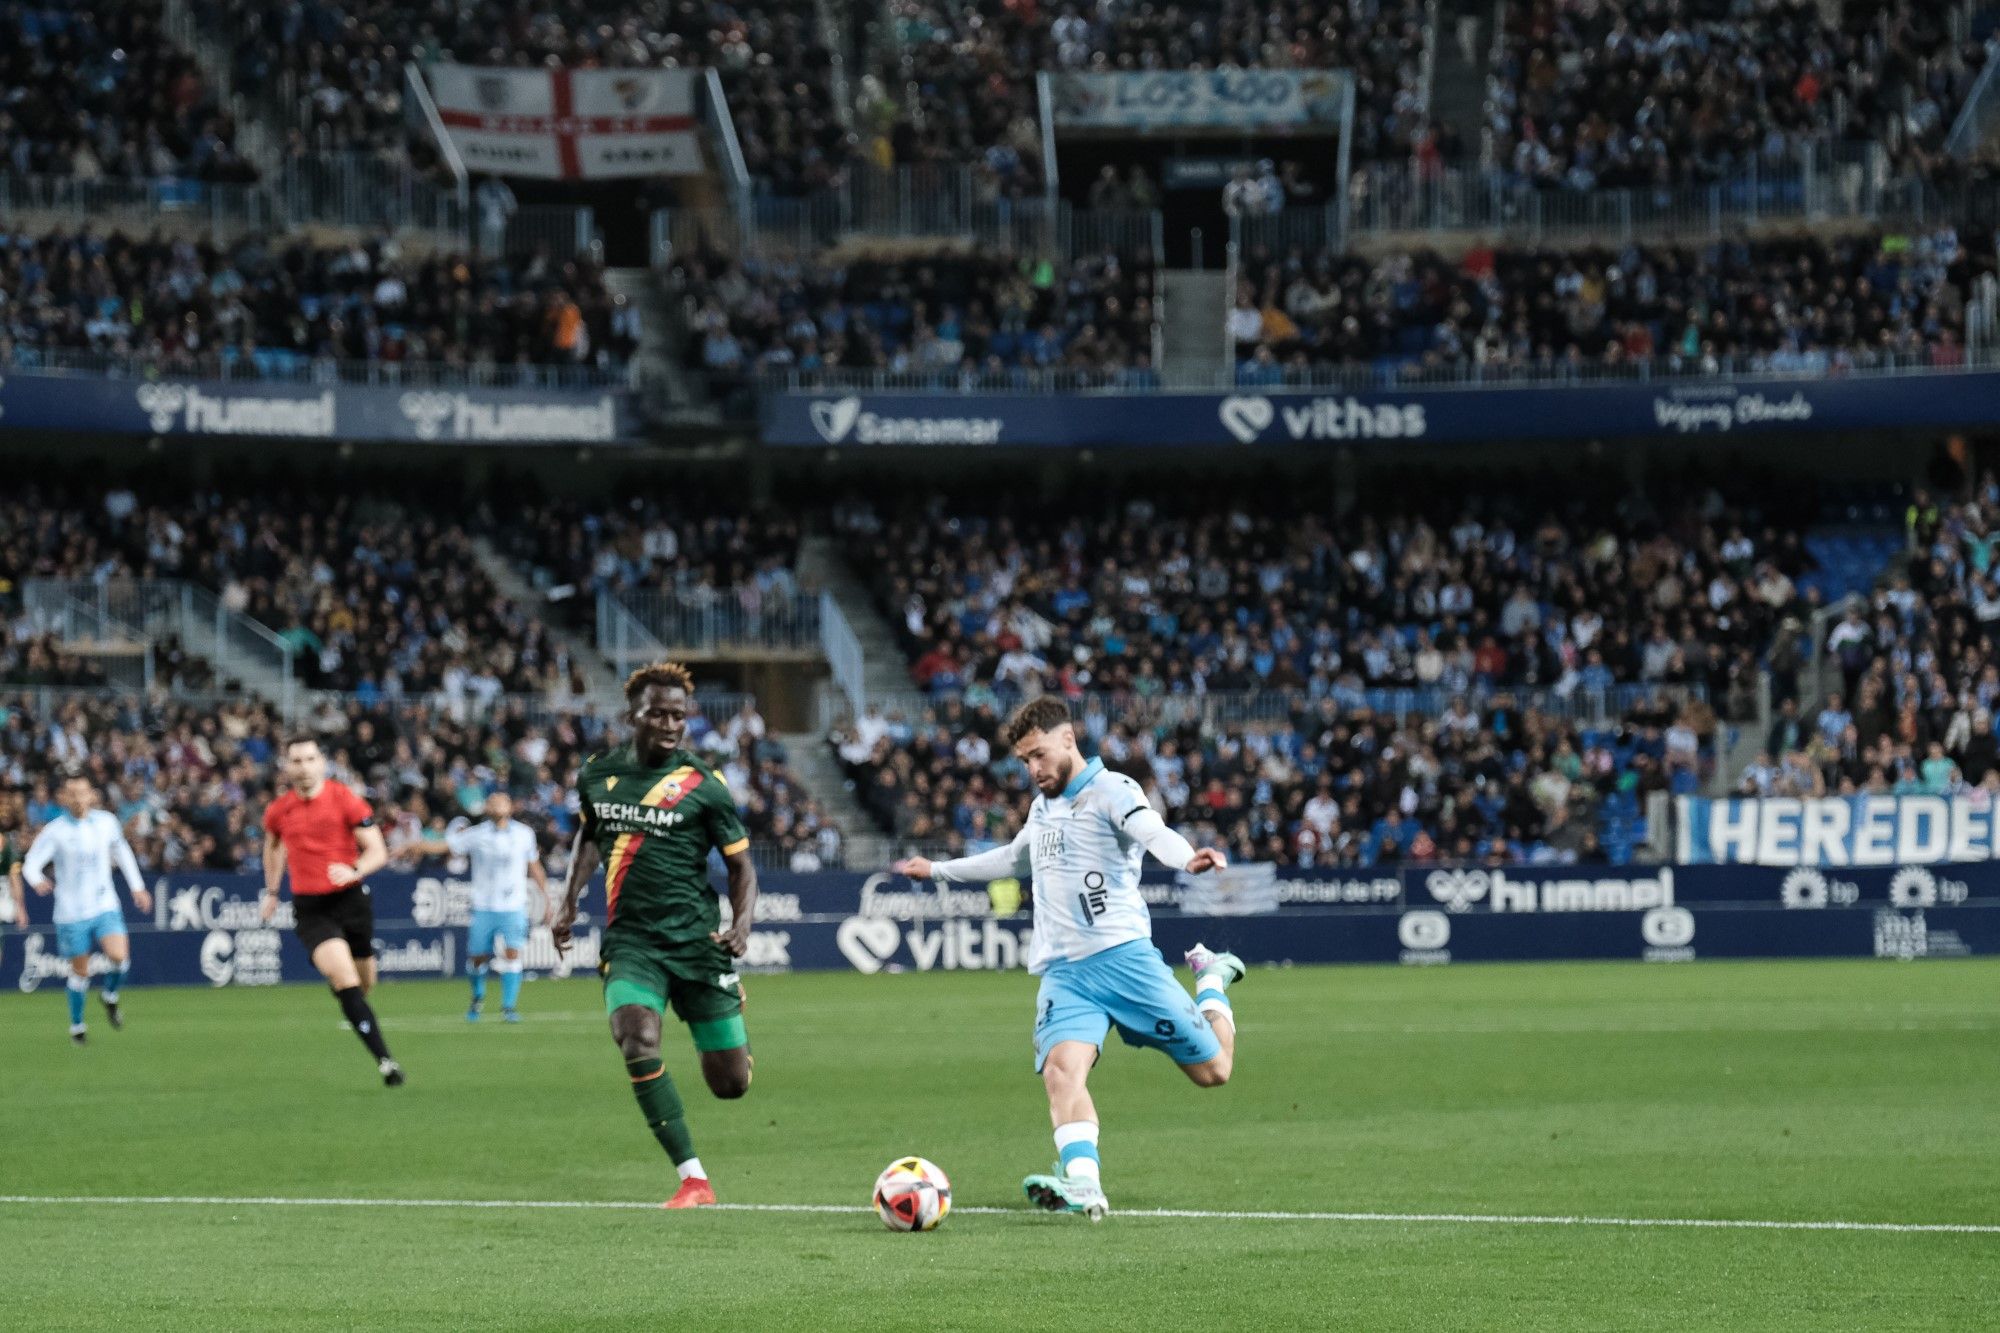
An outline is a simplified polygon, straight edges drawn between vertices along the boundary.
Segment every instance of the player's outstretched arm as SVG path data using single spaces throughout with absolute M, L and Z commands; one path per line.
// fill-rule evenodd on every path
M 1227 867 L 1226 856 L 1214 849 L 1196 850 L 1186 838 L 1168 826 L 1158 812 L 1148 806 L 1131 813 L 1126 819 L 1125 828 L 1126 834 L 1139 843 L 1157 860 L 1172 869 L 1196 874 Z
M 53 886 L 47 878 L 45 873 L 54 856 L 54 846 L 50 831 L 51 826 L 38 834 L 31 844 L 21 870 L 26 880 L 38 895 L 45 896 L 52 892 Z
M 598 867 L 602 855 L 594 838 L 595 820 L 586 805 L 583 820 L 573 845 L 562 903 L 555 910 L 550 924 L 553 938 L 559 957 L 567 953 L 580 899 L 591 877 Z
M 135 905 L 141 913 L 149 914 L 152 910 L 152 897 L 146 887 L 135 855 L 121 829 L 113 845 L 113 858 L 126 883 Z
M 728 929 L 712 933 L 712 938 L 734 956 L 741 957 L 748 951 L 758 890 L 757 874 L 748 848 L 744 847 L 724 858 L 733 918 Z
M 1030 868 L 1029 835 L 1025 826 L 1010 843 L 973 856 L 940 861 L 922 857 L 907 858 L 891 866 L 893 872 L 921 879 L 928 878 L 940 883 L 987 883 L 997 879 L 1025 876 Z

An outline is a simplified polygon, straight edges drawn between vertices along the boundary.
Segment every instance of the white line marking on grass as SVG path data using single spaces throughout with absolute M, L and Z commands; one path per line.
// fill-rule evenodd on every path
M 1579 1215 L 1526 1215 L 1466 1213 L 1403 1213 L 1339 1211 L 1122 1209 L 1114 1212 L 1116 1217 L 1234 1221 L 1247 1220 L 1507 1226 L 1553 1226 L 1886 1233 L 2000 1235 L 2000 1224 L 1867 1222 L 1840 1220 L 1646 1218 Z M 661 1208 L 657 1202 L 631 1201 L 449 1199 L 235 1196 L 74 1196 L 0 1195 L 0 1205 L 46 1206 L 103 1205 L 593 1210 L 652 1211 Z M 874 1211 L 864 1205 L 724 1203 L 712 1206 L 716 1212 L 864 1215 Z M 953 1211 L 977 1215 L 1034 1215 L 1034 1209 L 962 1206 Z

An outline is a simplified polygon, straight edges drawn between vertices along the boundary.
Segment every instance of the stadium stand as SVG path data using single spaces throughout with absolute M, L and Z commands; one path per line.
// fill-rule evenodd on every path
M 1476 370 L 1482 377 L 1629 373 L 1642 364 L 1669 373 L 1768 371 L 1815 375 L 1891 363 L 1954 366 L 1966 360 L 1965 304 L 1976 281 L 1996 271 L 1992 234 L 1946 225 L 1920 232 L 1750 240 L 1710 245 L 1526 250 L 1479 248 L 1451 257 L 1428 251 L 1379 255 L 1249 251 L 1226 322 L 1241 385 L 1281 385 L 1337 368 L 1393 382 Z M 996 252 L 815 265 L 698 255 L 676 265 L 672 279 L 688 310 L 687 363 L 725 383 L 747 374 L 775 374 L 812 384 L 852 371 L 888 372 L 899 385 L 981 388 L 1024 386 L 1036 375 L 1054 371 L 1073 387 L 1155 388 L 1151 256 L 1092 256 L 1067 266 Z
M 513 262 L 403 253 L 393 240 L 339 246 L 245 240 L 233 246 L 82 231 L 0 235 L 0 365 L 34 365 L 75 352 L 107 356 L 145 368 L 249 378 L 293 376 L 326 363 L 364 363 L 375 368 L 439 363 L 456 367 L 618 367 L 634 347 L 633 317 L 604 286 L 602 273 L 585 259 L 558 262 L 543 254 Z
M 1487 107 L 1491 165 L 1512 179 L 1568 190 L 1705 183 L 1788 162 L 1821 145 L 1882 146 L 1898 165 L 1924 173 L 1943 165 L 1942 140 L 1988 57 L 1983 38 L 1954 43 L 1945 7 L 1884 0 L 1830 7 L 1798 0 L 1574 3 L 1570 0 L 1532 0 L 1508 4 L 1499 61 L 1489 75 Z
M 1942 502 L 1919 490 L 1904 513 L 1903 543 L 1867 592 L 1856 592 L 1831 619 L 1822 645 L 1831 670 L 1823 697 L 1782 703 L 1760 754 L 1744 771 L 1736 788 L 1745 795 L 1813 796 L 1876 793 L 1950 795 L 2000 793 L 2000 748 L 1996 748 L 1993 716 L 2000 703 L 2000 668 L 1993 655 L 1992 626 L 2000 620 L 2000 587 L 1993 558 L 2000 545 L 2000 481 L 1988 471 L 1964 500 Z
M 292 728 L 268 703 L 237 696 L 155 696 L 59 689 L 0 691 L 0 772 L 24 802 L 18 816 L 30 832 L 58 814 L 54 796 L 62 775 L 81 769 L 98 782 L 105 806 L 119 816 L 143 864 L 154 869 L 255 870 L 259 865 L 262 809 L 280 781 L 276 747 Z M 559 859 L 575 830 L 574 783 L 577 767 L 611 733 L 606 717 L 588 710 L 550 711 L 529 700 L 504 696 L 487 704 L 441 696 L 388 701 L 327 694 L 304 722 L 325 741 L 334 774 L 367 794 L 398 862 L 415 858 L 408 845 L 454 818 L 477 817 L 489 792 L 505 789 L 516 795 L 520 816 L 540 834 L 545 855 Z M 783 746 L 768 736 L 753 711 L 691 721 L 689 742 L 723 770 L 764 860 L 783 866 L 839 865 L 842 838 L 787 770 Z
M 748 373 L 795 373 L 807 377 L 828 370 L 877 370 L 1006 385 L 1022 370 L 1065 369 L 1080 382 L 1143 387 L 1157 383 L 1149 367 L 1154 319 L 1151 256 L 1104 254 L 1067 264 L 997 252 L 903 259 L 886 258 L 807 266 L 697 255 L 677 264 L 671 277 L 688 310 L 690 364 L 726 379 Z
M 1799 237 L 1696 246 L 1582 247 L 1564 252 L 1475 249 L 1453 260 L 1429 253 L 1385 258 L 1253 254 L 1246 264 L 1229 325 L 1237 340 L 1239 383 L 1275 383 L 1312 366 L 1374 365 L 1395 374 L 1469 365 L 1496 373 L 1603 369 L 1646 363 L 1707 373 L 1749 370 L 1819 374 L 1894 361 L 1955 366 L 1965 361 L 1964 305 L 1976 280 L 1996 267 L 1991 233 L 1944 226 L 1927 232 Z
M 1099 509 L 940 498 L 883 514 L 864 504 L 839 511 L 852 562 L 869 573 L 878 604 L 897 624 L 916 687 L 943 695 L 980 682 L 1006 692 L 1228 693 L 1299 689 L 1315 694 L 1413 688 L 1450 694 L 1507 689 L 1601 690 L 1632 682 L 1700 685 L 1719 701 L 1732 694 L 1785 617 L 1809 614 L 1814 602 L 1794 581 L 1813 566 L 1789 500 L 1778 495 L 1736 510 L 1710 486 L 1645 501 L 1521 477 L 1483 503 L 1421 502 L 1416 491 L 1333 524 L 1305 498 L 1248 490 L 1107 502 Z
M 237 154 L 234 123 L 217 101 L 193 58 L 170 43 L 163 30 L 163 6 L 155 0 L 137 0 L 116 6 L 87 8 L 11 1 L 0 7 L 0 159 L 10 174 L 60 176 L 81 179 L 178 177 L 210 182 L 240 182 L 256 178 L 255 168 Z
M 1461 697 L 1443 711 L 1397 715 L 1326 699 L 1277 710 L 1270 721 L 1220 721 L 1197 701 L 1173 698 L 1079 699 L 1085 725 L 1106 765 L 1136 777 L 1169 822 L 1242 861 L 1321 867 L 1368 867 L 1402 862 L 1539 863 L 1625 862 L 1641 836 L 1645 798 L 1687 783 L 1710 757 L 1706 748 L 1715 721 L 1702 705 L 1676 710 L 1663 695 L 1638 697 L 1625 716 L 1593 727 L 1564 722 L 1501 694 L 1476 709 Z M 902 838 L 960 851 L 1011 837 L 1034 794 L 1024 767 L 1002 752 L 997 735 L 1004 712 L 989 694 L 927 708 L 917 716 L 865 714 L 834 734 L 841 761 L 879 823 Z

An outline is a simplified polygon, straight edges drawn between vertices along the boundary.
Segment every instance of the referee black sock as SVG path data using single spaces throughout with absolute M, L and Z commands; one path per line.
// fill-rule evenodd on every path
M 361 989 L 358 985 L 333 992 L 348 1021 L 361 1041 L 378 1060 L 391 1058 L 389 1050 L 381 1034 L 378 1022 Z

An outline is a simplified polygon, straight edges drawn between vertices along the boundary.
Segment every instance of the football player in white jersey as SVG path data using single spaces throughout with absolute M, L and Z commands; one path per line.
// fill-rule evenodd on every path
M 91 779 L 78 775 L 65 779 L 59 796 L 65 813 L 44 826 L 31 845 L 22 866 L 23 876 L 38 895 L 55 894 L 54 919 L 59 953 L 70 960 L 67 994 L 72 1042 L 82 1046 L 88 1038 L 84 1016 L 92 952 L 101 950 L 111 967 L 103 975 L 101 998 L 112 1028 L 123 1028 L 119 995 L 130 964 L 129 940 L 112 874 L 115 861 L 141 914 L 152 912 L 152 899 L 144 885 L 136 858 L 115 815 L 95 808 L 96 792 Z
M 527 878 L 533 877 L 547 905 L 548 884 L 535 831 L 514 820 L 511 795 L 497 790 L 485 799 L 486 820 L 474 826 L 457 821 L 442 839 L 413 844 L 413 848 L 432 855 L 466 856 L 472 887 L 472 911 L 467 948 L 471 998 L 466 1020 L 476 1023 L 481 1017 L 489 968 L 501 976 L 503 1019 L 509 1023 L 519 1023 L 518 998 L 521 984 L 522 954 L 529 928 Z
M 1098 1151 L 1099 1123 L 1086 1080 L 1112 1027 L 1127 1044 L 1164 1050 L 1199 1087 L 1217 1087 L 1229 1080 L 1236 1037 L 1226 988 L 1245 974 L 1240 959 L 1196 945 L 1185 956 L 1196 977 L 1195 994 L 1184 990 L 1152 942 L 1150 915 L 1138 886 L 1146 852 L 1173 870 L 1198 873 L 1226 867 L 1220 851 L 1195 849 L 1151 808 L 1137 782 L 1081 755 L 1066 704 L 1046 695 L 1019 708 L 1003 729 L 1003 742 L 1026 766 L 1039 792 L 1025 825 L 1010 844 L 973 856 L 936 862 L 919 856 L 895 863 L 895 872 L 947 884 L 1033 875 L 1034 912 L 1029 971 L 1041 976 L 1035 1033 L 1037 1067 L 1048 1095 L 1059 1165 L 1053 1174 L 1028 1176 L 1023 1189 L 1038 1206 L 1102 1219 L 1108 1211 Z

